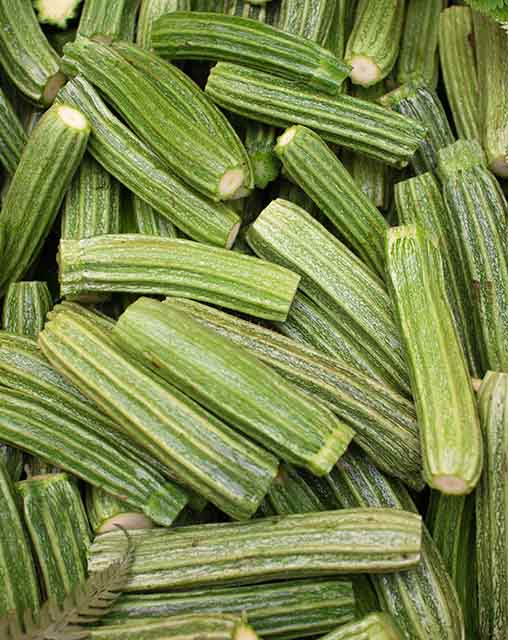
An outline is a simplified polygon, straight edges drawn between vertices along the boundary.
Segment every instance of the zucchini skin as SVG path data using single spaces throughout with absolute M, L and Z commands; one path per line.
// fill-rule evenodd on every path
M 335 3 L 335 11 L 332 17 L 327 39 L 325 46 L 337 56 L 340 60 L 344 57 L 346 38 L 346 19 L 347 13 L 350 7 L 348 1 L 349 0 L 337 0 Z
M 342 510 L 254 519 L 246 523 L 231 523 L 189 526 L 171 530 L 155 530 L 131 533 L 138 549 L 124 592 L 174 590 L 212 585 L 251 584 L 273 579 L 302 578 L 328 574 L 402 571 L 416 565 L 419 560 L 421 525 L 419 516 L 393 509 L 342 509 Z M 99 570 L 119 554 L 121 537 L 115 531 L 97 538 L 90 549 L 89 571 Z M 193 547 L 194 555 L 186 557 L 185 566 L 175 555 L 175 549 L 183 550 Z
M 90 129 L 88 122 L 80 112 L 65 105 L 55 104 L 44 114 L 31 135 L 3 202 L 0 218 L 6 232 L 6 244 L 3 255 L 2 272 L 0 279 L 0 290 L 4 293 L 9 284 L 20 279 L 37 256 L 48 233 L 55 219 L 67 188 L 84 154 Z
M 402 636 L 399 629 L 396 625 L 395 621 L 390 615 L 383 613 L 371 613 L 363 618 L 346 624 L 322 637 L 322 640 L 402 640 Z
M 212 70 L 208 78 L 205 91 L 215 103 L 231 112 L 282 128 L 297 124 L 303 125 L 316 131 L 327 141 L 359 152 L 393 166 L 403 169 L 425 137 L 426 131 L 421 124 L 398 114 L 390 112 L 380 106 L 367 101 L 345 95 L 328 96 L 318 92 L 297 87 L 291 82 L 264 72 L 219 61 Z
M 155 526 L 154 522 L 140 511 L 134 511 L 128 507 L 125 502 L 106 492 L 102 489 L 92 485 L 87 485 L 85 497 L 86 511 L 94 536 L 101 534 L 108 531 L 115 530 L 117 526 L 123 526 L 126 530 L 137 529 L 149 529 Z
M 341 62 L 327 50 L 304 37 L 290 33 L 253 19 L 237 16 L 212 13 L 180 12 L 165 15 L 157 19 L 153 25 L 152 40 L 154 51 L 162 57 L 173 59 L 187 59 L 232 61 L 248 66 L 259 68 L 325 93 L 335 95 L 350 72 L 350 67 Z
M 166 218 L 160 214 L 149 204 L 137 196 L 133 195 L 132 203 L 133 215 L 135 226 L 135 233 L 143 235 L 151 235 L 160 237 L 177 238 L 178 234 L 174 225 Z
M 335 0 L 281 0 L 277 27 L 284 31 L 298 35 L 302 37 L 313 41 L 324 47 L 326 46 L 333 19 L 335 15 Z M 342 58 L 342 54 L 335 56 L 339 59 Z
M 8 476 L 12 482 L 17 482 L 21 478 L 24 468 L 24 461 L 23 452 L 19 449 L 0 443 L 0 465 L 4 465 Z
M 388 225 L 383 217 L 357 186 L 344 166 L 318 134 L 307 128 L 299 125 L 286 130 L 279 138 L 275 152 L 282 162 L 287 175 L 302 188 L 312 199 L 344 240 L 366 264 L 382 278 L 384 274 L 384 239 Z
M 136 36 L 136 44 L 140 47 L 146 49 L 150 49 L 152 44 L 151 39 L 152 35 L 153 23 L 157 18 L 167 13 L 178 11 L 190 11 L 191 7 L 191 0 L 141 0 L 138 18 Z
M 41 573 L 45 592 L 47 598 L 54 597 L 58 602 L 62 603 L 66 595 L 79 583 L 86 579 L 87 558 L 86 553 L 91 540 L 90 528 L 78 488 L 73 480 L 66 474 L 56 474 L 48 476 L 39 476 L 16 484 L 16 490 L 21 502 L 24 519 Z
M 134 37 L 136 18 L 139 6 L 140 0 L 116 0 L 113 2 L 105 2 L 102 0 L 85 0 L 78 28 L 78 36 L 87 38 L 98 37 L 104 42 L 110 42 L 116 39 L 132 40 Z
M 32 281 L 34 282 L 20 282 L 12 283 L 7 290 L 3 304 L 3 329 L 8 332 L 20 335 L 30 336 L 35 338 L 44 325 L 47 314 L 54 304 L 46 282 Z
M 157 156 L 108 109 L 97 92 L 83 77 L 79 76 L 67 84 L 60 92 L 60 98 L 82 110 L 91 123 L 92 132 L 89 140 L 88 151 L 104 168 L 120 182 L 194 240 L 209 244 L 228 247 L 233 244 L 241 219 L 228 207 L 222 203 L 213 203 L 190 188 L 163 166 Z
M 126 356 L 112 341 L 110 328 L 103 327 L 93 315 L 81 310 L 77 305 L 67 303 L 56 308 L 39 339 L 42 350 L 55 367 L 74 382 L 83 393 L 97 403 L 117 424 L 122 433 L 165 465 L 169 473 L 184 485 L 205 497 L 232 517 L 238 519 L 247 518 L 256 511 L 276 473 L 278 462 L 272 455 L 243 438 L 173 387 L 167 384 L 140 363 Z
M 391 291 L 405 348 L 421 436 L 424 478 L 430 486 L 445 493 L 460 495 L 470 493 L 478 481 L 482 466 L 482 442 L 476 402 L 464 354 L 447 297 L 440 251 L 426 233 L 414 224 L 391 229 L 387 237 L 387 266 Z M 422 309 L 428 310 L 423 316 Z
M 1 86 L 0 87 L 0 164 L 8 174 L 13 175 L 18 165 L 22 152 L 27 140 L 27 136 L 24 131 L 18 116 Z
M 257 358 L 264 362 L 288 380 L 326 405 L 355 431 L 355 442 L 362 447 L 385 473 L 398 477 L 411 486 L 422 488 L 422 482 L 419 476 L 421 468 L 420 445 L 413 404 L 390 388 L 357 371 L 340 360 L 325 355 L 314 349 L 280 335 L 271 330 L 193 301 L 167 298 L 164 304 L 181 310 L 198 322 L 226 338 L 231 343 L 247 349 Z
M 295 468 L 288 464 L 281 464 L 277 475 L 272 484 L 265 500 L 264 507 L 267 513 L 271 513 L 279 515 L 286 515 L 317 512 L 326 510 L 326 506 L 319 495 L 310 484 L 308 484 Z

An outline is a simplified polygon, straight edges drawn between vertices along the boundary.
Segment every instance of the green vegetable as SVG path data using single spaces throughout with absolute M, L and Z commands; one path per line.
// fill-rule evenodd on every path
M 14 334 L 36 337 L 39 332 L 43 328 L 46 316 L 54 304 L 46 282 L 20 282 L 12 283 L 8 288 L 3 303 L 3 329 Z
M 326 47 L 329 34 L 335 14 L 336 4 L 335 0 L 281 0 L 280 5 L 280 12 L 276 27 L 284 31 L 298 35 L 310 40 L 314 41 L 320 45 Z M 342 54 L 336 57 L 341 58 Z
M 163 14 L 178 11 L 190 11 L 191 0 L 141 0 L 137 25 L 137 29 L 136 42 L 138 46 L 147 49 L 151 49 L 151 40 L 153 25 L 154 21 Z
M 98 535 L 109 531 L 116 530 L 118 526 L 122 527 L 127 530 L 136 529 L 149 529 L 155 526 L 154 522 L 140 511 L 134 511 L 123 501 L 115 497 L 98 487 L 91 485 L 87 485 L 86 492 L 86 510 L 94 535 Z
M 265 508 L 272 513 L 279 515 L 286 515 L 317 512 L 326 510 L 326 506 L 321 500 L 318 494 L 305 480 L 298 472 L 295 468 L 287 464 L 282 464 L 277 475 L 272 484 L 265 500 Z
M 137 196 L 133 196 L 132 200 L 133 218 L 135 226 L 135 232 L 144 235 L 151 235 L 160 237 L 177 238 L 177 231 L 173 224 L 166 218 L 160 214 L 149 204 Z
M 8 173 L 12 175 L 18 166 L 22 151 L 26 143 L 27 137 L 16 113 L 7 96 L 0 85 L 0 164 Z
M 381 613 L 372 613 L 361 619 L 347 624 L 323 636 L 320 640 L 402 640 L 403 637 L 392 616 Z
M 40 23 L 49 24 L 57 27 L 61 29 L 66 29 L 69 21 L 76 17 L 77 12 L 82 0 L 34 0 L 33 3 L 36 10 L 38 19 Z M 86 5 L 91 0 L 87 0 Z
M 255 186 L 263 190 L 267 185 L 278 177 L 280 170 L 280 162 L 274 152 L 277 135 L 276 128 L 254 121 L 246 121 L 245 147 L 249 155 L 254 175 Z
M 8 476 L 12 482 L 16 482 L 21 478 L 23 471 L 23 452 L 16 448 L 8 446 L 0 442 L 0 465 L 4 465 Z
M 466 0 L 467 4 L 471 5 L 472 8 L 485 14 L 501 22 L 504 22 L 508 21 L 508 8 L 506 0 Z
M 133 40 L 135 28 L 136 18 L 140 0 L 117 0 L 104 2 L 104 0 L 85 0 L 78 28 L 78 36 L 87 38 L 98 37 L 103 42 L 110 42 L 116 39 Z

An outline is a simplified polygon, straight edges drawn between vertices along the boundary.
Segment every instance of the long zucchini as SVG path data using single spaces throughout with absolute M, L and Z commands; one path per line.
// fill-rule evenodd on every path
M 17 115 L 6 94 L 0 85 L 0 164 L 8 174 L 13 174 L 18 166 L 22 151 L 26 143 L 27 137 Z
M 136 40 L 137 45 L 146 49 L 150 49 L 152 44 L 151 39 L 152 35 L 153 23 L 157 18 L 166 13 L 177 11 L 189 11 L 191 8 L 191 0 L 141 0 L 141 4 L 138 18 Z
M 329 34 L 335 14 L 335 0 L 281 0 L 277 26 L 281 30 L 298 35 L 315 42 L 326 48 Z M 335 56 L 339 59 L 342 58 L 342 54 Z
M 46 282 L 20 282 L 12 283 L 7 290 L 3 304 L 3 329 L 11 333 L 34 337 L 42 330 L 47 314 L 53 306 L 53 301 Z
M 342 626 L 320 638 L 320 640 L 402 640 L 403 638 L 394 618 L 388 614 L 380 613 L 371 613 L 363 618 Z
M 134 511 L 123 501 L 107 493 L 102 489 L 91 485 L 87 485 L 86 490 L 86 512 L 94 535 L 98 535 L 115 529 L 119 526 L 127 530 L 136 529 L 149 529 L 155 526 L 154 522 L 140 511 Z
M 85 0 L 78 28 L 78 36 L 89 38 L 94 37 L 98 37 L 104 42 L 110 42 L 116 39 L 133 40 L 137 14 L 140 0 L 118 0 L 106 2 L 103 0 Z

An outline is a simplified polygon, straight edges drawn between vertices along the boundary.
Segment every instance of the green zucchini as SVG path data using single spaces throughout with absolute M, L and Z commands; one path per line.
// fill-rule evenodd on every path
M 53 301 L 46 282 L 20 282 L 12 283 L 8 288 L 3 303 L 3 327 L 6 331 L 20 335 L 35 337 L 43 327 L 47 314 L 53 306 Z
M 141 0 L 141 4 L 138 17 L 136 39 L 137 46 L 147 49 L 151 49 L 151 40 L 153 23 L 157 18 L 166 13 L 177 11 L 189 11 L 191 7 L 191 0 Z
M 172 60 L 187 59 L 230 61 L 265 70 L 308 87 L 334 95 L 339 91 L 340 87 L 349 74 L 350 68 L 338 59 L 329 51 L 302 36 L 286 32 L 259 21 L 238 16 L 195 12 L 180 12 L 165 15 L 157 19 L 153 25 L 152 38 L 153 48 L 158 55 Z
M 6 94 L 0 85 L 0 164 L 8 174 L 12 175 L 18 166 L 22 151 L 26 143 L 27 137 L 17 115 Z
M 224 0 L 191 0 L 191 10 L 201 12 L 212 12 L 214 11 L 219 12 L 223 12 L 224 6 Z
M 137 551 L 124 592 L 174 590 L 212 585 L 249 584 L 270 580 L 313 577 L 329 574 L 403 571 L 416 565 L 420 560 L 421 522 L 418 515 L 393 509 L 342 509 L 342 510 L 254 519 L 246 523 L 231 523 L 189 526 L 171 530 L 158 530 L 131 532 Z M 89 571 L 99 570 L 120 555 L 122 532 L 112 532 L 98 537 L 90 548 Z M 182 563 L 181 555 L 188 548 L 193 550 Z
M 90 528 L 78 488 L 73 480 L 66 474 L 56 474 L 48 476 L 38 476 L 17 484 L 16 489 L 21 502 L 24 519 L 39 567 L 46 596 L 51 597 L 62 603 L 69 592 L 79 583 L 85 580 L 87 563 L 86 552 L 91 540 Z
M 87 485 L 86 490 L 86 510 L 88 517 L 94 536 L 116 529 L 119 526 L 127 530 L 136 529 L 149 529 L 155 526 L 154 522 L 142 512 L 131 510 L 125 502 L 113 496 L 102 489 L 92 485 Z
M 66 29 L 69 21 L 75 18 L 82 0 L 34 0 L 33 4 L 37 13 L 37 17 L 40 23 L 52 25 L 61 29 Z
M 26 461 L 24 468 L 26 476 L 29 479 L 36 476 L 44 476 L 61 473 L 61 469 L 50 462 L 41 459 L 35 456 L 25 456 Z
M 475 397 L 464 354 L 447 297 L 440 251 L 426 233 L 414 224 L 390 229 L 387 239 L 387 266 L 393 299 L 405 348 L 421 436 L 424 478 L 430 486 L 446 494 L 459 495 L 469 494 L 478 482 L 482 465 L 482 442 Z
M 6 237 L 0 281 L 0 290 L 4 292 L 9 284 L 20 279 L 37 256 L 48 233 L 56 217 L 67 188 L 84 153 L 90 129 L 87 119 L 77 109 L 61 104 L 54 104 L 42 117 L 29 139 L 16 172 L 9 187 L 3 203 L 0 219 L 6 233 Z
M 378 209 L 385 210 L 389 208 L 391 201 L 391 182 L 388 167 L 376 160 L 348 150 L 344 150 L 341 154 L 341 161 L 351 176 L 354 182 L 366 198 Z
M 65 77 L 60 70 L 60 59 L 56 53 L 51 47 L 42 31 L 34 11 L 31 0 L 0 0 L 0 55 L 3 70 L 11 81 L 24 96 L 33 102 L 46 106 L 52 103 L 60 88 L 65 83 Z
M 282 200 L 274 200 L 261 214 L 249 229 L 246 239 L 257 255 L 292 269 L 302 277 L 298 287 L 320 307 L 330 314 L 338 314 L 345 321 L 358 342 L 382 359 L 386 369 L 403 381 L 406 377 L 406 367 L 389 297 L 382 281 L 342 244 L 307 213 L 296 205 Z
M 442 73 L 447 96 L 457 133 L 460 138 L 481 140 L 479 97 L 479 89 L 475 51 L 473 40 L 473 29 L 472 10 L 466 6 L 452 6 L 441 12 L 439 20 L 439 51 Z
M 394 618 L 388 614 L 382 613 L 371 613 L 363 618 L 346 624 L 327 634 L 319 640 L 402 640 L 403 638 Z
M 335 14 L 335 0 L 280 0 L 280 11 L 277 26 L 281 30 L 298 35 L 302 37 L 313 41 L 326 48 L 329 34 Z M 336 58 L 343 58 L 341 55 Z
M 508 622 L 508 609 L 506 597 L 508 533 L 506 502 L 506 485 L 507 479 L 506 456 L 506 446 L 508 431 L 507 393 L 508 389 L 508 375 L 500 372 L 488 372 L 483 381 L 479 394 L 479 404 L 486 455 L 485 468 L 475 496 L 477 535 L 476 550 L 480 628 L 478 636 L 484 640 L 501 640 L 505 635 Z
M 368 86 L 378 83 L 389 74 L 396 62 L 403 28 L 405 5 L 404 0 L 386 0 L 382 2 L 375 0 L 358 0 L 352 31 L 348 38 L 344 59 L 352 68 L 351 77 L 352 83 Z
M 263 189 L 271 182 L 277 178 L 280 172 L 280 162 L 274 152 L 277 135 L 276 128 L 256 121 L 246 121 L 245 146 L 249 155 L 254 175 L 254 182 L 256 187 Z
M 279 15 L 280 11 L 280 0 L 262 2 L 255 0 L 224 0 L 223 5 L 224 9 L 223 13 L 250 18 L 275 26 L 278 26 Z M 202 11 L 215 11 L 214 7 L 210 5 L 210 8 L 203 8 Z
M 331 23 L 326 43 L 325 45 L 337 58 L 342 59 L 344 56 L 346 40 L 346 18 L 349 6 L 348 0 L 336 0 L 335 5 L 335 11 L 331 19 Z
M 355 603 L 351 581 L 328 578 L 327 579 L 297 580 L 242 586 L 225 587 L 183 592 L 152 594 L 126 594 L 121 597 L 104 620 L 105 624 L 140 618 L 178 616 L 193 613 L 222 613 L 236 615 L 244 614 L 256 632 L 263 638 L 290 640 L 312 636 L 329 631 L 339 624 L 343 624 L 353 619 Z
M 18 509 L 14 487 L 3 462 L 0 460 L 0 574 L 2 582 L 2 589 L 0 589 L 0 618 L 15 611 L 20 621 L 25 610 L 30 609 L 35 612 L 39 607 L 39 592 L 37 576 L 27 536 Z
M 168 298 L 164 304 L 184 311 L 195 320 L 224 337 L 231 343 L 242 347 L 274 369 L 288 380 L 326 405 L 355 431 L 355 440 L 371 457 L 384 472 L 402 479 L 410 486 L 421 488 L 420 470 L 421 466 L 419 436 L 414 408 L 410 402 L 388 387 L 359 372 L 341 361 L 327 356 L 259 325 L 251 323 L 207 306 L 192 301 Z
M 8 475 L 12 482 L 17 482 L 22 476 L 24 468 L 24 461 L 23 452 L 19 449 L 6 445 L 0 442 L 0 465 L 4 465 Z
M 105 327 L 94 317 L 67 303 L 56 308 L 38 339 L 43 351 L 56 368 L 77 384 L 78 388 L 113 418 L 126 436 L 163 463 L 177 480 L 195 491 L 235 518 L 246 518 L 255 512 L 276 473 L 278 462 L 273 456 L 239 435 L 142 365 L 126 356 L 112 341 L 109 329 Z
M 285 128 L 294 124 L 301 124 L 314 130 L 329 142 L 352 149 L 390 165 L 401 168 L 405 166 L 423 140 L 426 133 L 425 128 L 418 122 L 387 110 L 379 105 L 345 95 L 328 96 L 297 85 L 293 82 L 257 70 L 221 62 L 213 67 L 206 85 L 206 93 L 220 106 L 231 112 L 272 125 Z
M 278 139 L 275 152 L 282 162 L 287 174 L 295 182 L 311 197 L 318 207 L 326 216 L 340 236 L 359 256 L 362 260 L 380 276 L 384 277 L 384 238 L 388 225 L 383 217 L 358 187 L 346 169 L 318 134 L 304 126 L 293 126 L 285 131 Z
M 175 226 L 166 218 L 160 214 L 149 204 L 134 194 L 132 200 L 133 217 L 135 228 L 134 233 L 145 235 L 150 235 L 162 237 L 174 238 L 178 237 Z
M 322 502 L 319 496 L 298 472 L 295 468 L 287 464 L 282 464 L 277 475 L 272 484 L 265 500 L 268 504 L 268 508 L 275 514 L 280 515 L 288 515 L 302 513 L 312 513 L 326 510 L 326 506 Z
M 508 264 L 505 257 L 505 241 L 508 231 L 508 203 L 496 179 L 486 166 L 483 153 L 477 142 L 461 140 L 439 152 L 439 170 L 442 178 L 444 198 L 451 246 L 450 253 L 455 261 L 455 266 L 462 279 L 463 306 L 468 312 L 467 321 L 471 323 L 478 348 L 483 373 L 487 370 L 508 370 L 508 292 L 506 286 L 508 279 Z
M 229 247 L 233 244 L 240 225 L 240 219 L 232 210 L 221 203 L 213 203 L 191 189 L 165 168 L 155 154 L 143 143 L 105 106 L 100 96 L 88 82 L 81 77 L 77 77 L 63 88 L 60 93 L 61 99 L 81 110 L 90 121 L 92 129 L 88 149 L 91 154 L 110 174 L 191 238 L 209 244 Z
M 78 28 L 78 36 L 88 38 L 97 37 L 103 42 L 110 42 L 116 39 L 133 40 L 137 14 L 139 6 L 140 0 L 119 0 L 104 2 L 104 0 L 85 0 Z
M 274 184 L 270 197 L 272 199 L 280 198 L 292 202 L 305 210 L 318 220 L 320 215 L 320 213 L 316 205 L 308 195 L 297 185 L 288 179 L 282 177 Z
M 75 296 L 84 292 L 128 292 L 142 294 L 178 295 L 208 302 L 268 319 L 285 320 L 299 282 L 299 277 L 288 269 L 256 258 L 186 240 L 129 234 L 120 234 L 80 240 L 61 240 L 59 254 L 61 292 L 63 296 Z

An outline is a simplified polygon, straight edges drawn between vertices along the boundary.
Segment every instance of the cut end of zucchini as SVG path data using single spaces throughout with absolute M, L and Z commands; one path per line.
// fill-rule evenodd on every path
M 501 177 L 508 178 L 508 156 L 500 156 L 491 162 L 490 169 L 493 173 Z
M 354 84 L 358 84 L 367 87 L 376 83 L 381 80 L 381 75 L 379 67 L 371 58 L 364 56 L 356 56 L 351 59 L 350 63 L 352 68 L 351 75 L 351 80 Z
M 126 513 L 120 514 L 109 519 L 98 529 L 97 534 L 106 533 L 112 531 L 117 531 L 119 527 L 126 530 L 143 529 L 150 529 L 155 527 L 154 522 L 142 513 L 131 512 L 133 513 Z
M 337 420 L 340 424 L 329 437 L 316 456 L 309 461 L 307 468 L 315 475 L 320 477 L 329 473 L 337 462 L 345 452 L 356 434 L 344 423 Z
M 62 86 L 66 83 L 67 79 L 63 73 L 59 71 L 55 74 L 49 78 L 42 95 L 42 100 L 45 105 L 51 105 Z
M 77 10 L 81 0 L 36 0 L 34 5 L 38 13 L 39 22 L 53 25 L 62 29 L 67 28 L 67 22 L 76 16 Z
M 471 487 L 461 478 L 449 475 L 444 475 L 433 478 L 432 487 L 448 495 L 466 495 L 471 491 Z
M 233 637 L 233 640 L 258 640 L 258 636 L 256 632 L 255 632 L 253 628 L 246 624 L 242 623 L 243 624 L 239 624 L 235 630 Z
M 89 126 L 88 120 L 85 117 L 81 112 L 71 107 L 63 105 L 58 108 L 58 114 L 61 120 L 68 126 L 75 129 L 82 130 L 86 130 Z
M 472 384 L 473 390 L 477 393 L 479 392 L 482 385 L 482 379 L 476 378 L 472 378 Z
M 245 173 L 243 169 L 239 168 L 235 168 L 225 172 L 220 181 L 219 186 L 219 195 L 220 199 L 233 199 L 239 190 L 243 187 L 245 179 Z
M 283 148 L 290 144 L 294 138 L 297 132 L 297 126 L 292 126 L 284 131 L 282 135 L 278 137 L 277 142 L 275 149 L 276 152 L 279 152 L 283 150 Z
M 233 226 L 229 235 L 226 243 L 225 248 L 230 249 L 233 245 L 236 239 L 240 229 L 241 224 L 238 222 Z

